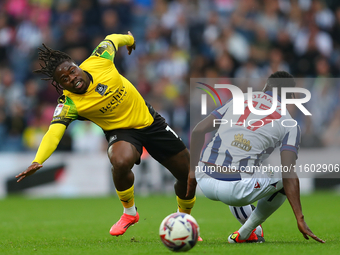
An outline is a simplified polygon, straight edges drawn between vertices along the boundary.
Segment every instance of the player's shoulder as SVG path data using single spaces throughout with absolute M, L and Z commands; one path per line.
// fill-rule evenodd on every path
M 57 100 L 58 105 L 62 104 L 63 105 L 69 105 L 71 106 L 75 104 L 74 102 L 69 95 L 65 94 L 66 93 L 67 93 L 67 91 L 65 92 L 64 90 L 64 94 L 60 96 L 59 97 Z
M 91 57 L 98 57 L 112 61 L 113 61 L 115 54 L 117 50 L 115 47 L 114 43 L 109 39 L 106 38 L 101 42 L 99 44 L 94 50 L 91 55 Z
M 74 102 L 71 98 L 64 94 L 57 99 L 58 104 L 55 109 L 53 116 L 52 122 L 50 123 L 63 123 L 68 125 L 70 120 L 72 121 L 78 117 L 78 113 L 76 104 Z M 66 93 L 66 91 L 63 92 Z
M 300 126 L 296 120 L 292 119 L 286 119 L 286 121 L 281 121 L 281 125 L 283 126 L 283 130 L 284 136 L 290 137 L 294 137 L 300 139 L 301 135 L 301 130 Z
M 66 101 L 66 97 L 64 94 L 60 96 L 59 97 L 57 100 L 58 104 L 64 104 Z

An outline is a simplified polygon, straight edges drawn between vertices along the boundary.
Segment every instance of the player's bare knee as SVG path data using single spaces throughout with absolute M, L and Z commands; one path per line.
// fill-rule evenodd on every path
M 133 158 L 131 157 L 127 157 L 115 156 L 110 158 L 110 161 L 112 165 L 112 171 L 114 172 L 123 170 L 122 171 L 130 170 L 133 167 L 134 163 Z
M 178 180 L 178 178 L 174 185 L 175 189 L 177 188 L 175 187 L 186 187 L 187 185 L 187 177 L 186 179 L 182 179 Z

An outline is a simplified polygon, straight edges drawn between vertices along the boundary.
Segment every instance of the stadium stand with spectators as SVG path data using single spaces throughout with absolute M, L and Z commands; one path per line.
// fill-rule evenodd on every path
M 340 141 L 329 139 L 333 135 L 339 136 L 340 124 L 333 118 L 339 115 L 340 104 L 339 99 L 340 85 L 327 82 L 322 78 L 338 77 L 340 73 L 340 2 L 328 0 L 195 0 L 79 0 L 9 0 L 0 2 L 0 151 L 35 151 L 52 117 L 51 113 L 55 107 L 57 96 L 53 87 L 33 74 L 32 70 L 38 69 L 37 48 L 43 42 L 53 48 L 64 51 L 79 63 L 91 54 L 91 50 L 109 33 L 127 33 L 128 29 L 134 34 L 137 44 L 136 53 L 127 58 L 118 52 L 115 63 L 120 72 L 135 84 L 142 96 L 148 101 L 162 114 L 187 145 L 189 138 L 189 106 L 185 102 L 189 101 L 189 78 L 210 77 L 265 77 L 278 70 L 288 71 L 295 77 L 306 77 L 315 78 L 315 82 L 307 88 L 315 95 L 310 102 L 310 107 L 317 107 L 315 114 L 319 114 L 322 121 L 314 122 L 305 118 L 297 118 L 303 130 L 310 137 L 316 137 L 314 144 L 307 143 L 306 146 L 340 146 Z M 92 140 L 104 139 L 98 130 L 88 127 L 86 123 L 78 123 L 74 126 L 70 125 L 67 134 L 59 146 L 59 150 L 92 151 L 88 143 L 81 143 L 81 137 L 76 130 L 87 131 Z M 322 137 L 320 131 L 326 132 Z

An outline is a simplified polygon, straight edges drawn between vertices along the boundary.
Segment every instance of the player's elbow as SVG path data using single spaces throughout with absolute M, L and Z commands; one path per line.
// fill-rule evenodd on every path
M 105 38 L 105 39 L 109 39 L 111 37 L 115 37 L 119 35 L 117 34 L 108 34 Z

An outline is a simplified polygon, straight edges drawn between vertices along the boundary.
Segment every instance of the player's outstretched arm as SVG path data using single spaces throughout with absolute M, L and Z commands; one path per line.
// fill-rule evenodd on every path
M 114 45 L 117 51 L 118 49 L 118 48 L 122 46 L 126 46 L 129 56 L 131 53 L 133 49 L 134 51 L 136 46 L 134 38 L 131 32 L 129 31 L 128 30 L 128 34 L 113 34 L 106 36 L 106 38 L 104 39 L 111 41 Z
M 201 151 L 203 147 L 205 140 L 205 134 L 212 131 L 217 129 L 219 127 L 217 126 L 214 127 L 214 122 L 215 116 L 210 114 L 210 115 L 197 124 L 194 128 L 191 134 L 190 145 L 190 171 L 188 180 L 187 195 L 188 195 L 190 188 L 196 184 L 195 173 L 195 167 L 197 164 L 199 160 Z
M 24 171 L 16 176 L 16 178 L 20 178 L 16 181 L 19 182 L 21 181 L 25 178 L 33 174 L 38 170 L 43 167 L 42 163 L 46 161 L 56 149 L 66 129 L 66 126 L 62 124 L 57 123 L 50 126 L 49 129 L 43 138 L 38 149 L 36 156 L 31 165 Z
M 214 127 L 214 119 L 217 118 L 213 115 L 211 114 L 197 124 L 194 128 L 191 134 L 190 145 L 191 165 L 191 169 L 193 169 L 194 170 L 199 160 L 201 151 L 203 147 L 205 140 L 205 134 L 217 129 L 219 127 L 217 126 Z
M 300 193 L 299 180 L 294 169 L 296 162 L 296 156 L 295 152 L 285 150 L 281 152 L 281 161 L 283 169 L 287 169 L 291 170 L 286 172 L 284 171 L 282 173 L 284 190 L 286 194 L 288 200 L 291 206 L 293 211 L 296 218 L 299 231 L 303 234 L 304 238 L 308 240 L 310 236 L 315 240 L 319 242 L 324 243 L 324 241 L 316 236 L 310 229 L 304 220 L 304 216 L 302 212 L 302 208 L 300 198 Z

